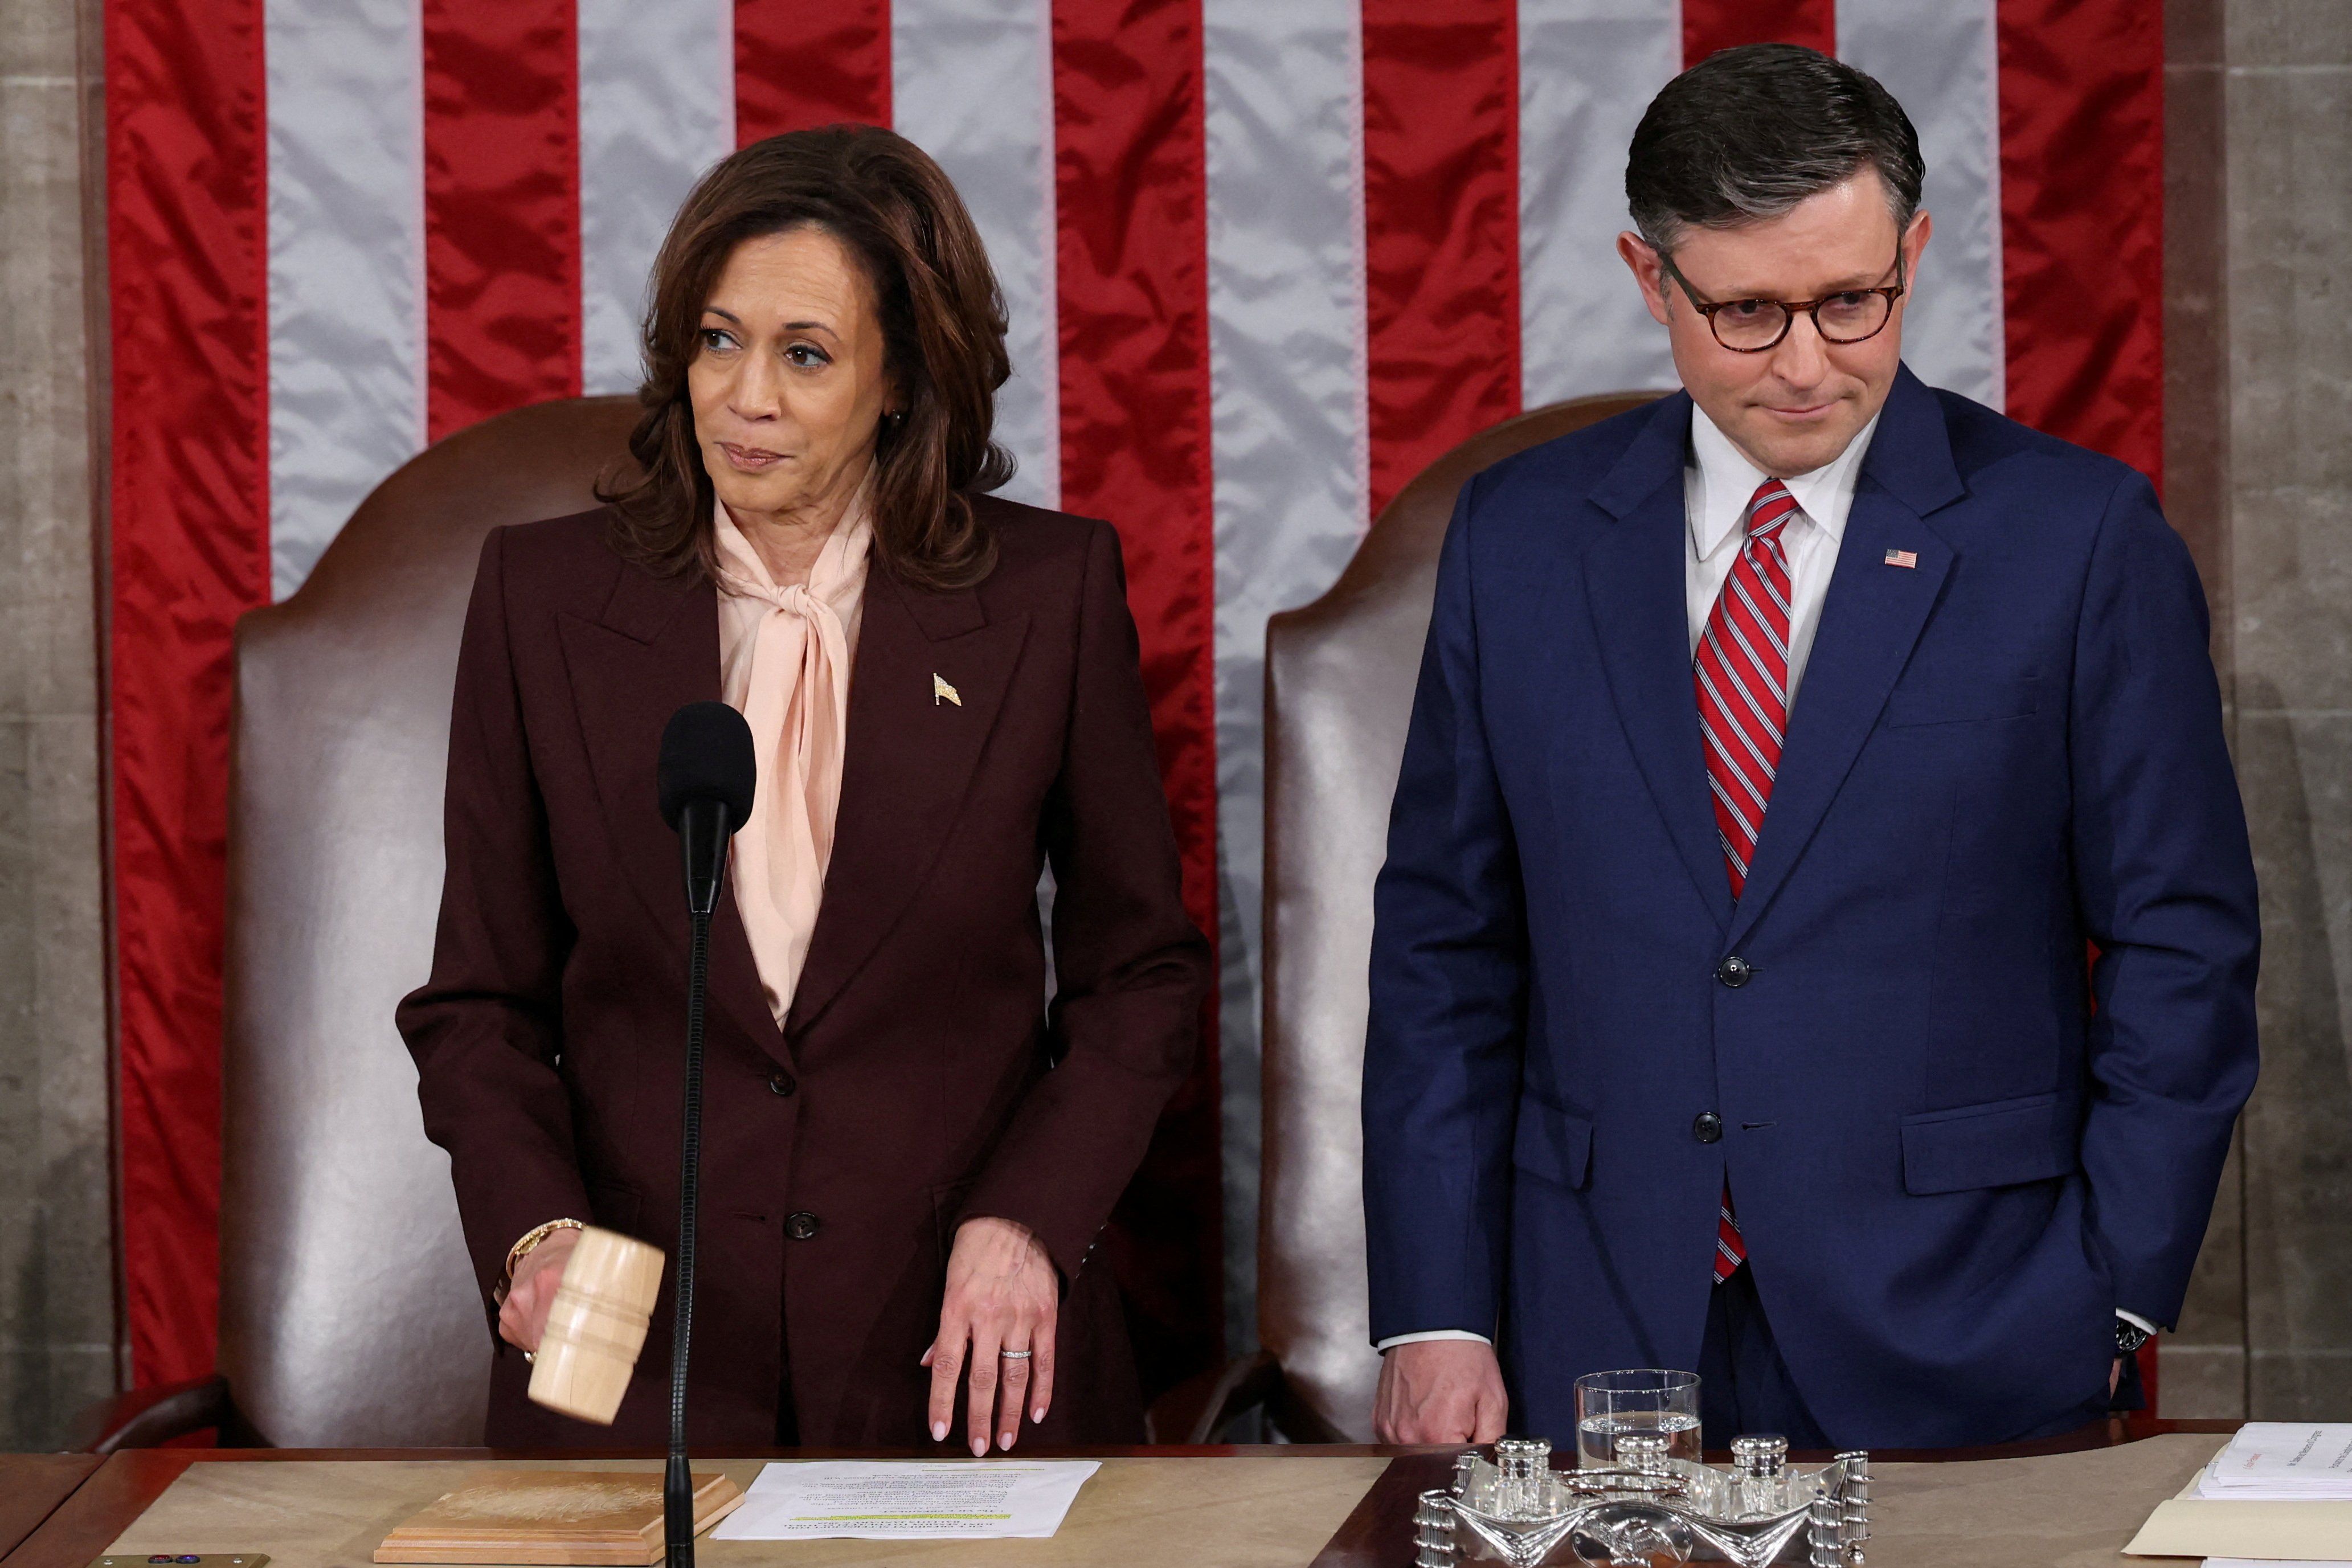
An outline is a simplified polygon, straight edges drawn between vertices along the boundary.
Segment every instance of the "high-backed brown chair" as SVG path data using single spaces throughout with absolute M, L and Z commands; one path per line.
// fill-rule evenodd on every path
M 394 1003 L 427 974 L 443 869 L 441 812 L 449 715 L 462 620 L 482 538 L 495 527 L 585 509 L 595 476 L 623 455 L 635 400 L 614 397 L 554 402 L 510 413 L 446 438 L 401 467 L 364 501 L 295 595 L 240 619 L 231 806 L 218 1376 L 121 1396 L 86 1417 L 82 1445 L 105 1449 L 219 1426 L 227 1440 L 304 1447 L 477 1444 L 482 1432 L 490 1347 L 444 1156 L 424 1135 L 412 1062 L 393 1024 Z
M 1383 509 L 1337 583 L 1313 604 L 1272 617 L 1267 636 L 1263 1128 L 1257 1321 L 1261 1352 L 1164 1398 L 1151 1414 L 1157 1440 L 1203 1442 L 1254 1407 L 1292 1441 L 1369 1441 L 1379 1356 L 1370 1348 L 1359 1110 L 1375 877 L 1384 857 L 1388 820 L 1431 610 L 1439 551 L 1459 490 L 1475 474 L 1513 454 L 1649 402 L 1657 393 L 1625 393 L 1559 402 L 1527 413 L 1465 441 L 1422 472 Z

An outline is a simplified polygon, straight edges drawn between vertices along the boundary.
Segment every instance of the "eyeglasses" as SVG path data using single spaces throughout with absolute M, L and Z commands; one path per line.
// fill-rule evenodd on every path
M 1695 308 L 1706 319 L 1717 342 L 1730 350 L 1751 354 L 1774 349 L 1785 339 L 1798 313 L 1810 315 L 1817 332 L 1826 341 L 1843 345 L 1864 341 L 1882 331 L 1891 319 L 1895 302 L 1906 291 L 1902 280 L 1903 258 L 1900 250 L 1891 267 L 1898 281 L 1874 288 L 1847 290 L 1808 301 L 1750 299 L 1712 302 L 1701 298 L 1663 250 L 1658 253 L 1662 268 L 1680 285 Z

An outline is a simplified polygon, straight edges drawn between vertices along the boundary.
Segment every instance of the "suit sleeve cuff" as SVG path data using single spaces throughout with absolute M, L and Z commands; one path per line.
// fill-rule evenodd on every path
M 2116 1312 L 2116 1317 L 2145 1332 L 2151 1336 L 2155 1336 L 2161 1332 L 2157 1324 L 2136 1313 L 2118 1308 Z
M 1416 1343 L 1437 1341 L 1469 1341 L 1491 1345 L 1492 1342 L 1488 1336 L 1468 1331 L 1448 1329 L 1419 1332 L 1392 1336 L 1377 1342 L 1373 1348 L 1382 1354 L 1396 1346 Z

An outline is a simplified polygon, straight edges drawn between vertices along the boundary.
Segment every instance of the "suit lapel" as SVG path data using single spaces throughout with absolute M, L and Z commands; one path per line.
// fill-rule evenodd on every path
M 564 613 L 559 619 L 560 633 L 591 773 L 616 858 L 656 928 L 664 932 L 683 969 L 686 930 L 683 873 L 677 840 L 659 816 L 656 777 L 663 728 L 678 707 L 720 695 L 716 591 L 707 580 L 669 584 L 625 565 L 604 612 L 593 621 Z M 713 925 L 709 983 L 713 998 L 755 1043 L 781 1061 L 786 1057 L 783 1040 L 767 1008 L 739 913 L 731 897 L 720 899 Z
M 1729 946 L 1742 941 L 1793 869 L 1854 762 L 1932 612 L 1955 556 L 1923 517 L 1963 495 L 1939 404 L 1906 371 L 1900 371 L 1864 465 L 1822 616 L 1790 718 L 1789 730 L 1748 879 L 1727 939 Z M 1897 550 L 1916 557 L 1916 567 L 1890 566 L 1886 558 Z
M 1594 501 L 1620 520 L 1595 541 L 1585 556 L 1584 582 L 1607 676 L 1620 722 L 1676 849 L 1702 900 L 1720 926 L 1731 916 L 1730 894 L 1707 790 L 1688 638 L 1684 459 L 1690 404 L 1679 394 L 1658 403 L 1656 415 L 1591 495 Z
M 816 1020 L 893 929 L 926 880 L 948 841 L 1016 666 L 1029 620 L 1024 614 L 990 622 L 973 591 L 928 592 L 903 584 L 877 566 L 869 578 L 852 675 L 841 803 L 818 921 L 787 1021 L 787 1032 L 795 1037 Z

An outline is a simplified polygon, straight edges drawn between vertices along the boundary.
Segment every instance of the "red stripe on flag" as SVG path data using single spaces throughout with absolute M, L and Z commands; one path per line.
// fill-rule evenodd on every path
M 1793 42 L 1832 56 L 1836 53 L 1835 0 L 1682 0 L 1685 68 L 1695 66 L 1723 48 L 1758 42 Z
M 432 440 L 516 406 L 579 394 L 583 386 L 576 30 L 572 0 L 423 0 L 424 161 L 427 315 L 427 432 Z
M 262 15 L 260 0 L 115 0 L 107 6 L 104 49 L 111 402 L 110 711 L 113 800 L 111 829 L 119 998 L 122 1266 L 134 1380 L 142 1385 L 202 1375 L 214 1367 L 226 807 L 235 618 L 269 598 Z
M 2160 481 L 2162 449 L 2163 10 L 2133 0 L 1998 0 L 2001 206 L 2009 414 L 2042 431 L 2118 457 Z
M 736 126 L 739 147 L 782 132 L 845 121 L 891 124 L 891 19 L 888 0 L 737 0 L 735 10 Z
M 1373 514 L 1431 462 L 1464 440 L 1518 412 L 1521 388 L 1517 174 L 1517 46 L 1515 0 L 1466 0 L 1434 9 L 1419 0 L 1365 0 L 1362 16 L 1370 478 Z
M 1200 0 L 1055 0 L 1053 25 L 1063 506 L 1115 522 L 1121 536 L 1165 783 L 1181 852 L 1187 910 L 1213 942 L 1219 930 L 1216 893 L 1213 571 L 1202 20 Z M 1223 1293 L 1219 1095 L 1213 1000 L 1204 1010 L 1201 1061 L 1163 1116 L 1146 1163 L 1121 1205 L 1112 1255 L 1130 1298 L 1147 1394 L 1217 1363 L 1222 1352 Z

